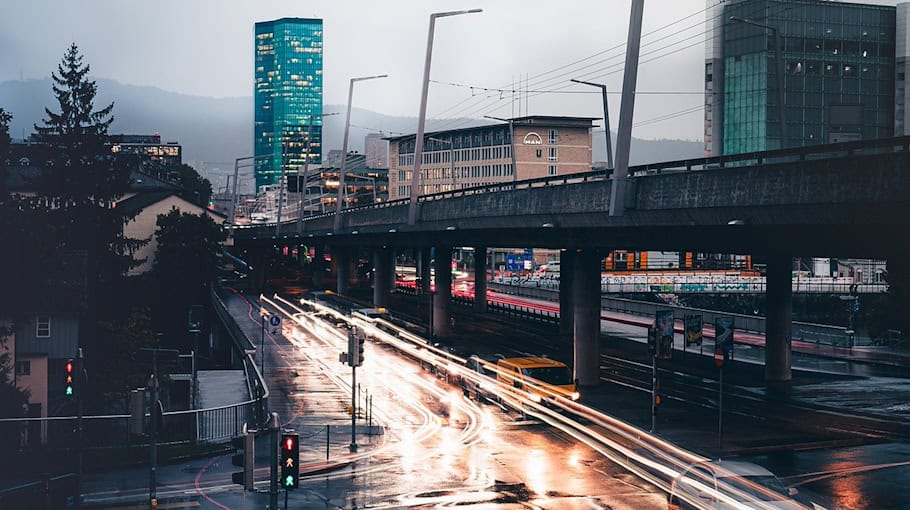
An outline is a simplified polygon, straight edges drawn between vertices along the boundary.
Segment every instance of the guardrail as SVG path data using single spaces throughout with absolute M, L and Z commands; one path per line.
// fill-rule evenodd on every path
M 672 309 L 678 322 L 687 314 L 701 314 L 705 324 L 713 324 L 717 316 L 734 316 L 736 330 L 765 334 L 766 321 L 764 317 L 715 311 L 667 304 L 652 303 L 613 297 L 602 297 L 601 302 L 602 310 L 649 318 L 653 318 L 657 309 Z M 850 336 L 844 327 L 793 321 L 791 325 L 791 338 L 795 340 L 838 346 L 851 346 Z M 490 282 L 487 288 L 502 293 L 558 302 L 558 291 L 540 288 L 505 285 Z M 864 337 L 855 337 L 852 345 L 859 345 L 869 341 Z
M 640 276 L 608 277 L 601 279 L 601 293 L 670 293 L 675 294 L 698 293 L 745 294 L 764 294 L 767 290 L 767 284 L 764 277 L 739 278 L 702 278 L 694 277 L 675 282 L 673 278 L 662 279 L 656 277 Z M 839 282 L 817 281 L 801 279 L 792 281 L 791 287 L 793 293 L 847 294 L 879 294 L 888 291 L 888 285 L 884 283 L 857 284 L 848 282 Z M 559 290 L 559 278 L 533 278 L 513 276 L 493 282 L 502 285 Z
M 268 416 L 268 408 L 269 390 L 260 371 L 253 357 L 258 351 L 252 342 L 243 332 L 228 311 L 226 306 L 214 287 L 211 291 L 212 304 L 215 311 L 235 345 L 243 354 L 242 361 L 251 402 L 255 402 L 255 420 L 250 420 L 258 427 L 265 426 Z
M 730 167 L 755 166 L 806 161 L 817 161 L 851 156 L 910 152 L 910 136 L 896 137 L 793 148 L 719 156 L 687 159 L 630 166 L 629 171 L 634 178 L 670 172 L 711 171 Z M 419 203 L 481 194 L 603 180 L 609 177 L 608 170 L 592 170 L 585 172 L 545 177 L 466 188 L 418 196 Z M 343 209 L 345 213 L 408 205 L 410 198 Z M 228 226 L 234 229 L 275 228 L 276 222 Z M 302 223 L 336 215 L 334 211 L 302 217 Z M 280 223 L 293 226 L 296 233 L 297 218 Z

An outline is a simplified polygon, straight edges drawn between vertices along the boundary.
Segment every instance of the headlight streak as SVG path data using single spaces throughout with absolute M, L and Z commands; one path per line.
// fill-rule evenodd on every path
M 422 375 L 403 368 L 414 366 L 409 363 L 403 366 L 398 357 L 376 356 L 377 352 L 366 355 L 366 365 L 377 363 L 367 374 L 374 372 L 379 368 L 385 368 L 388 375 L 395 376 L 408 382 L 412 388 L 403 390 L 400 384 L 389 382 L 387 377 L 380 378 L 381 384 L 389 393 L 394 395 L 422 416 L 424 425 L 398 446 L 406 448 L 402 453 L 403 468 L 407 471 L 412 469 L 415 461 L 441 453 L 450 457 L 454 448 L 460 448 L 461 443 L 469 445 L 482 440 L 482 425 L 491 421 L 490 416 L 484 414 L 476 404 L 464 400 L 459 393 L 437 387 L 434 383 L 429 385 Z M 438 452 L 429 450 L 419 458 L 409 454 L 408 445 L 415 445 L 450 429 L 443 428 L 438 417 L 424 406 L 419 399 L 401 399 L 402 395 L 419 395 L 421 391 L 427 391 L 439 400 L 447 399 L 455 416 L 464 415 L 468 420 L 458 439 L 450 438 L 439 443 Z M 335 349 L 346 345 L 346 339 L 335 327 L 320 328 L 323 335 L 315 335 L 328 349 Z M 313 326 L 302 320 L 303 315 L 290 313 L 277 303 L 266 298 L 266 302 L 308 329 Z M 335 381 L 343 388 L 350 390 L 345 376 L 335 374 L 336 370 L 323 363 L 319 364 L 336 377 Z M 369 324 L 359 323 L 357 327 L 363 327 L 366 334 L 378 335 L 383 333 Z M 276 300 L 293 309 L 306 313 L 294 304 L 276 295 Z M 386 469 L 382 465 L 369 468 L 356 469 L 359 474 Z M 376 453 L 365 453 L 347 458 L 352 459 L 365 458 Z M 341 319 L 347 319 L 333 312 L 332 316 Z M 317 303 L 308 303 L 316 309 L 320 309 Z M 323 358 L 335 359 L 331 353 Z
M 582 442 L 616 464 L 625 468 L 669 493 L 671 485 L 663 479 L 675 479 L 690 465 L 708 460 L 594 409 L 575 402 L 571 393 L 557 392 L 523 377 L 521 381 L 525 389 L 514 388 L 511 384 L 517 379 L 494 364 L 483 361 L 484 369 L 505 379 L 508 383 L 468 370 L 465 365 L 467 360 L 430 344 L 420 337 L 380 318 L 373 318 L 354 312 L 349 318 L 316 301 L 300 301 L 360 328 L 372 339 L 386 344 L 416 361 L 446 370 L 446 375 L 465 379 L 479 385 L 483 384 L 487 390 L 511 407 L 541 420 Z M 686 480 L 718 501 L 734 508 L 771 508 L 772 506 L 733 486 L 723 487 L 719 490 L 691 478 Z M 588 420 L 647 452 L 647 456 L 617 442 L 565 415 L 551 408 L 556 407 Z M 680 494 L 683 500 L 698 507 L 705 507 L 704 499 L 692 500 L 685 494 Z M 763 487 L 735 477 L 736 482 L 761 491 Z M 483 420 L 484 413 L 470 413 L 473 421 Z M 542 395 L 547 396 L 545 402 L 534 402 Z M 485 434 L 481 432 L 476 440 L 484 440 Z M 293 304 L 276 296 L 280 300 L 295 308 Z M 430 390 L 425 385 L 420 388 Z

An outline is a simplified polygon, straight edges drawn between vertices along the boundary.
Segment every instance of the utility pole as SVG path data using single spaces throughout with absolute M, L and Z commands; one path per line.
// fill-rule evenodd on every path
M 270 501 L 269 508 L 278 510 L 278 473 L 277 469 L 278 461 L 279 436 L 280 428 L 279 418 L 277 412 L 272 412 L 268 427 L 269 429 L 271 446 L 270 457 L 270 490 L 269 488 Z
M 76 494 L 76 508 L 81 508 L 83 467 L 83 455 L 84 449 L 83 426 L 84 402 L 84 396 L 86 379 L 84 365 L 84 358 L 82 348 L 77 348 L 76 367 L 78 381 L 76 385 L 77 389 L 77 419 L 78 441 L 77 471 Z
M 150 377 L 151 386 L 150 409 L 150 433 L 151 437 L 150 460 L 149 503 L 152 509 L 157 508 L 157 411 L 158 389 L 159 384 L 157 374 L 157 348 L 152 351 L 152 373 Z
M 609 216 L 623 216 L 625 209 L 625 196 L 630 154 L 632 124 L 638 68 L 644 0 L 632 0 L 621 101 L 616 158 L 616 166 L 613 172 L 609 211 Z

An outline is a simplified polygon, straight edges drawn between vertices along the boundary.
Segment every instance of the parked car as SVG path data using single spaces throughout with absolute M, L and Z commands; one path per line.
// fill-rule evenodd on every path
M 729 509 L 740 508 L 789 509 L 806 508 L 792 497 L 799 492 L 794 488 L 786 488 L 774 474 L 763 467 L 749 462 L 720 460 L 696 463 L 690 466 L 672 481 L 668 501 L 669 510 L 698 509 Z

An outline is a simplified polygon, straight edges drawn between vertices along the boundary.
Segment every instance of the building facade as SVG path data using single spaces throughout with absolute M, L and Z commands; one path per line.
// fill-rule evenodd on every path
M 705 80 L 705 154 L 709 156 L 894 136 L 903 132 L 903 102 L 896 97 L 896 90 L 903 87 L 896 57 L 896 8 L 889 6 L 815 0 L 707 0 Z M 786 138 L 782 139 L 777 79 L 779 65 L 783 70 L 784 105 L 783 109 Z M 780 34 L 782 63 L 777 62 L 774 30 Z
M 306 159 L 312 164 L 321 164 L 323 92 L 323 24 L 321 19 L 295 18 L 284 18 L 255 24 L 254 57 L 254 131 L 255 181 L 257 191 L 261 186 L 279 183 L 282 173 L 295 175 Z
M 384 139 L 381 133 L 370 133 L 365 137 L 364 146 L 364 150 L 366 157 L 366 164 L 369 168 L 384 169 L 388 169 L 388 141 Z
M 497 183 L 590 171 L 592 167 L 592 117 L 575 117 L 528 116 L 513 119 L 514 142 L 510 135 L 509 123 L 497 124 L 430 133 L 426 134 L 421 169 L 422 176 L 419 194 L 423 195 Z M 416 135 L 389 137 L 389 200 L 410 197 Z M 512 164 L 512 148 L 515 152 L 515 171 Z

